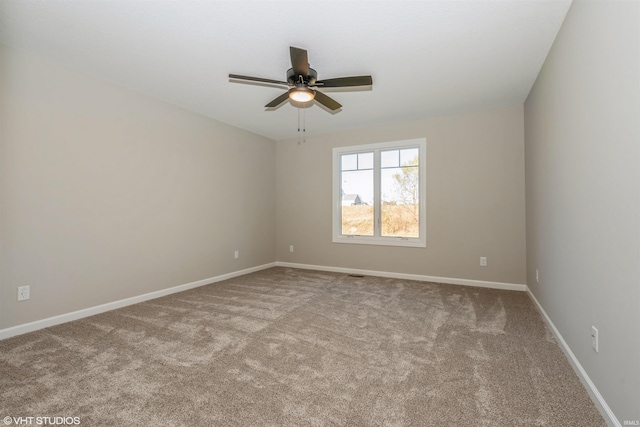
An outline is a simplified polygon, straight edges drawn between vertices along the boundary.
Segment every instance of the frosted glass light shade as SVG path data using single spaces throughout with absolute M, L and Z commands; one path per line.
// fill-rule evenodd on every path
M 294 101 L 302 103 L 308 102 L 314 99 L 315 93 L 310 89 L 301 87 L 299 88 L 295 88 L 290 90 L 289 94 L 289 98 Z

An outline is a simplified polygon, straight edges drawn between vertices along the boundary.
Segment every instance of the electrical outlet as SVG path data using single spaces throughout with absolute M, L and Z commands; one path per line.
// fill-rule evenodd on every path
M 480 257 L 480 266 L 487 266 L 487 258 L 485 257 Z
M 598 329 L 594 326 L 592 326 L 591 331 L 592 348 L 597 354 L 599 351 L 599 342 Z
M 234 259 L 238 259 L 239 257 L 239 250 L 235 250 L 234 253 Z
M 539 270 L 537 269 L 535 270 L 536 274 L 536 282 L 539 283 Z
M 20 301 L 26 300 L 30 299 L 30 286 L 22 286 L 18 287 L 18 295 L 17 300 Z
M 294 252 L 294 247 L 295 246 L 291 245 L 289 247 L 289 252 Z

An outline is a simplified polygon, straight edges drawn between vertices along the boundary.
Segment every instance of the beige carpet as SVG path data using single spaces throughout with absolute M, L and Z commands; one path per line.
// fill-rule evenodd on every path
M 192 426 L 297 426 L 301 425 L 404 426 L 606 426 L 526 293 L 299 270 L 274 268 L 1 341 L 0 346 L 0 416 L 57 416 L 80 417 L 81 425 Z

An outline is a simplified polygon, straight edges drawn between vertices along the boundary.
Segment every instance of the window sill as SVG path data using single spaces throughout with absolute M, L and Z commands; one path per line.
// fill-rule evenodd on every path
M 426 242 L 416 238 L 386 237 L 353 236 L 339 235 L 341 236 L 334 236 L 332 240 L 333 243 L 357 244 L 370 245 L 389 246 L 412 247 L 419 247 L 426 248 Z

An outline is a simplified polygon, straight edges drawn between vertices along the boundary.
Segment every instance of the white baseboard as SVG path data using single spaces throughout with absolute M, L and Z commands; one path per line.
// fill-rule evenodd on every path
M 181 285 L 148 293 L 141 295 L 120 300 L 48 318 L 0 330 L 0 340 L 64 323 L 142 302 L 183 291 L 244 275 L 276 266 L 275 262 L 266 264 L 216 276 Z
M 358 274 L 394 278 L 481 287 L 510 290 L 525 291 L 526 285 L 504 283 L 429 276 L 358 269 L 344 268 L 281 262 L 270 263 L 197 281 L 173 287 L 80 310 L 4 329 L 0 329 L 0 340 L 64 323 L 149 300 L 247 274 L 276 266 L 325 271 L 339 272 L 349 274 Z
M 321 266 L 277 261 L 276 266 L 313 270 L 336 272 L 350 274 L 356 274 L 373 276 L 430 282 L 459 285 L 489 288 L 506 290 L 527 291 L 527 286 L 523 284 L 516 284 L 455 278 L 451 278 L 411 274 L 370 270 L 348 268 Z
M 527 291 L 540 313 L 551 330 L 559 345 L 565 354 L 571 365 L 574 370 L 585 387 L 595 405 L 609 426 L 614 427 L 621 427 L 620 423 L 613 412 L 604 399 L 574 354 L 537 299 L 527 286 Z

